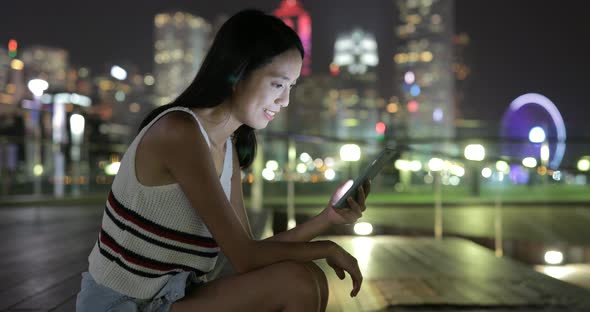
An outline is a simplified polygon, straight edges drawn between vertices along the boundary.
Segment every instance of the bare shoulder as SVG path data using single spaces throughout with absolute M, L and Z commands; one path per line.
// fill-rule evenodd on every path
M 196 121 L 191 115 L 184 112 L 171 112 L 159 118 L 145 134 L 145 140 L 148 142 L 157 143 L 156 145 L 160 148 L 159 152 L 166 154 L 166 150 L 161 148 L 168 148 L 176 145 L 180 145 L 180 147 L 185 147 L 185 144 L 194 143 L 204 139 Z
M 147 131 L 137 147 L 136 164 L 136 171 L 138 180 L 145 185 L 161 185 L 177 182 L 168 170 L 168 164 L 171 161 L 182 161 L 182 159 L 188 159 L 207 155 L 207 146 L 201 133 L 198 125 L 193 116 L 184 112 L 170 112 L 158 119 Z M 178 158 L 177 156 L 190 156 L 186 154 L 191 154 L 193 157 L 182 157 Z
M 175 111 L 166 114 L 156 121 L 148 131 L 146 135 L 150 134 L 155 139 L 159 139 L 167 141 L 168 139 L 181 138 L 196 134 L 199 130 L 195 119 L 189 114 L 185 112 Z

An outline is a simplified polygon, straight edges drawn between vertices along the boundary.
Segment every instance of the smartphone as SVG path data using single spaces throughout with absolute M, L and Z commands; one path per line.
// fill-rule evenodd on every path
M 348 208 L 348 204 L 346 200 L 349 196 L 356 200 L 357 192 L 358 188 L 363 185 L 366 181 L 374 178 L 382 169 L 385 165 L 389 163 L 395 158 L 399 157 L 399 153 L 398 149 L 386 147 L 364 170 L 354 181 L 352 185 L 348 190 L 334 205 L 335 208 Z

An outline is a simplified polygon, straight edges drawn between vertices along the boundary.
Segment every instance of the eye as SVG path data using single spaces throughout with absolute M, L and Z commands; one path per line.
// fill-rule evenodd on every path
M 283 84 L 279 83 L 272 83 L 272 86 L 277 89 L 281 89 L 285 86 Z

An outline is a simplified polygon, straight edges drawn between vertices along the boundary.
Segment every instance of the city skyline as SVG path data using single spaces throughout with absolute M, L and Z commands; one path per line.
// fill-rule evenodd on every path
M 462 110 L 463 118 L 497 121 L 513 99 L 525 93 L 536 92 L 545 95 L 555 103 L 561 112 L 570 133 L 589 134 L 584 118 L 585 74 L 589 70 L 590 62 L 585 55 L 584 37 L 590 28 L 580 3 L 572 1 L 556 5 L 548 1 L 541 6 L 537 1 L 520 1 L 515 4 L 508 1 L 496 1 L 483 5 L 464 0 L 457 0 L 455 6 L 455 33 L 466 32 L 470 37 L 470 42 L 465 51 L 465 60 L 471 71 Z M 88 66 L 96 72 L 106 72 L 106 63 L 133 62 L 144 72 L 153 71 L 153 18 L 156 13 L 172 9 L 185 10 L 212 22 L 218 14 L 230 15 L 243 8 L 252 7 L 271 12 L 279 6 L 280 0 L 242 1 L 237 6 L 234 1 L 224 0 L 206 4 L 187 1 L 151 1 L 143 3 L 120 3 L 108 0 L 98 3 L 78 4 L 63 0 L 50 3 L 15 2 L 3 6 L 0 16 L 6 26 L 0 32 L 0 40 L 4 43 L 13 38 L 18 40 L 21 48 L 38 44 L 67 49 L 70 54 L 70 63 L 79 66 Z M 313 52 L 312 67 L 314 72 L 327 73 L 332 59 L 334 41 L 339 33 L 349 31 L 356 25 L 375 33 L 379 48 L 379 89 L 385 93 L 393 89 L 392 74 L 394 64 L 392 58 L 395 46 L 392 28 L 396 17 L 393 2 L 388 0 L 373 0 L 361 9 L 352 1 L 330 1 L 315 2 L 300 0 L 304 7 L 311 14 L 313 26 L 312 39 Z

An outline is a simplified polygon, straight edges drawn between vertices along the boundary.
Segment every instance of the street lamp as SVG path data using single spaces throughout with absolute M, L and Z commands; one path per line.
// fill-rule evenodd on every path
M 537 160 L 533 157 L 525 157 L 522 161 L 523 166 L 527 167 L 528 168 L 535 168 L 537 165 Z
M 43 95 L 44 91 L 48 89 L 48 82 L 42 79 L 33 79 L 29 81 L 27 85 L 29 89 L 33 94 L 36 97 L 40 97 Z
M 74 182 L 73 193 L 78 196 L 80 188 L 81 179 L 75 179 L 81 176 L 80 168 L 81 154 L 81 146 L 83 139 L 84 130 L 85 124 L 85 120 L 83 116 L 79 114 L 72 114 L 70 117 L 70 129 L 72 141 L 71 146 L 72 171 L 72 175 L 74 178 Z
M 563 263 L 564 257 L 562 252 L 555 250 L 550 250 L 545 253 L 544 258 L 544 259 L 547 264 L 554 265 L 558 265 Z
M 466 159 L 474 161 L 482 161 L 485 157 L 485 148 L 480 144 L 470 144 L 465 147 L 464 151 L 464 155 Z
M 371 223 L 365 222 L 360 222 L 355 224 L 353 229 L 354 229 L 355 234 L 362 236 L 370 235 L 373 231 L 373 227 Z
M 435 191 L 434 189 L 435 197 L 435 215 L 434 226 L 435 238 L 439 240 L 442 239 L 443 224 L 442 213 L 442 202 L 440 176 L 440 172 L 444 167 L 444 161 L 439 158 L 433 158 L 429 160 L 428 165 L 429 170 L 433 172 Z
M 482 161 L 485 157 L 485 149 L 483 145 L 479 144 L 470 144 L 465 147 L 464 151 L 464 155 L 466 159 L 473 162 L 469 162 L 468 165 L 471 172 L 472 180 L 472 195 L 479 196 L 480 192 L 480 178 L 478 170 L 476 170 L 476 166 L 473 161 Z
M 127 77 L 127 73 L 122 67 L 115 65 L 116 66 L 112 66 L 110 73 L 111 73 L 111 76 L 119 80 L 125 80 Z
M 40 99 L 44 92 L 49 86 L 48 82 L 42 79 L 31 79 L 27 85 L 34 98 L 30 106 L 31 112 L 30 125 L 30 129 L 32 129 L 33 141 L 28 143 L 29 156 L 32 161 L 28 162 L 28 167 L 33 170 L 34 188 L 34 193 L 38 196 L 41 192 L 41 177 L 42 171 L 36 170 L 36 173 L 34 168 L 39 168 L 41 166 L 40 125 L 39 126 L 41 103 Z
M 355 144 L 346 144 L 341 147 L 340 152 L 340 156 L 343 161 L 357 161 L 359 160 L 361 155 L 361 151 L 359 146 Z
M 349 163 L 349 178 L 353 178 L 352 167 L 352 162 L 356 162 L 360 159 L 361 155 L 361 151 L 359 146 L 355 144 L 344 144 L 340 149 L 340 157 L 342 161 L 345 161 Z
M 432 171 L 437 172 L 442 170 L 444 166 L 444 162 L 442 159 L 438 158 L 433 158 L 429 160 L 428 165 L 429 170 Z
M 581 158 L 577 163 L 577 167 L 579 171 L 586 172 L 590 170 L 590 160 L 586 158 Z
M 510 172 L 510 168 L 507 162 L 502 160 L 500 160 L 496 162 L 496 170 L 504 174 L 508 174 Z

